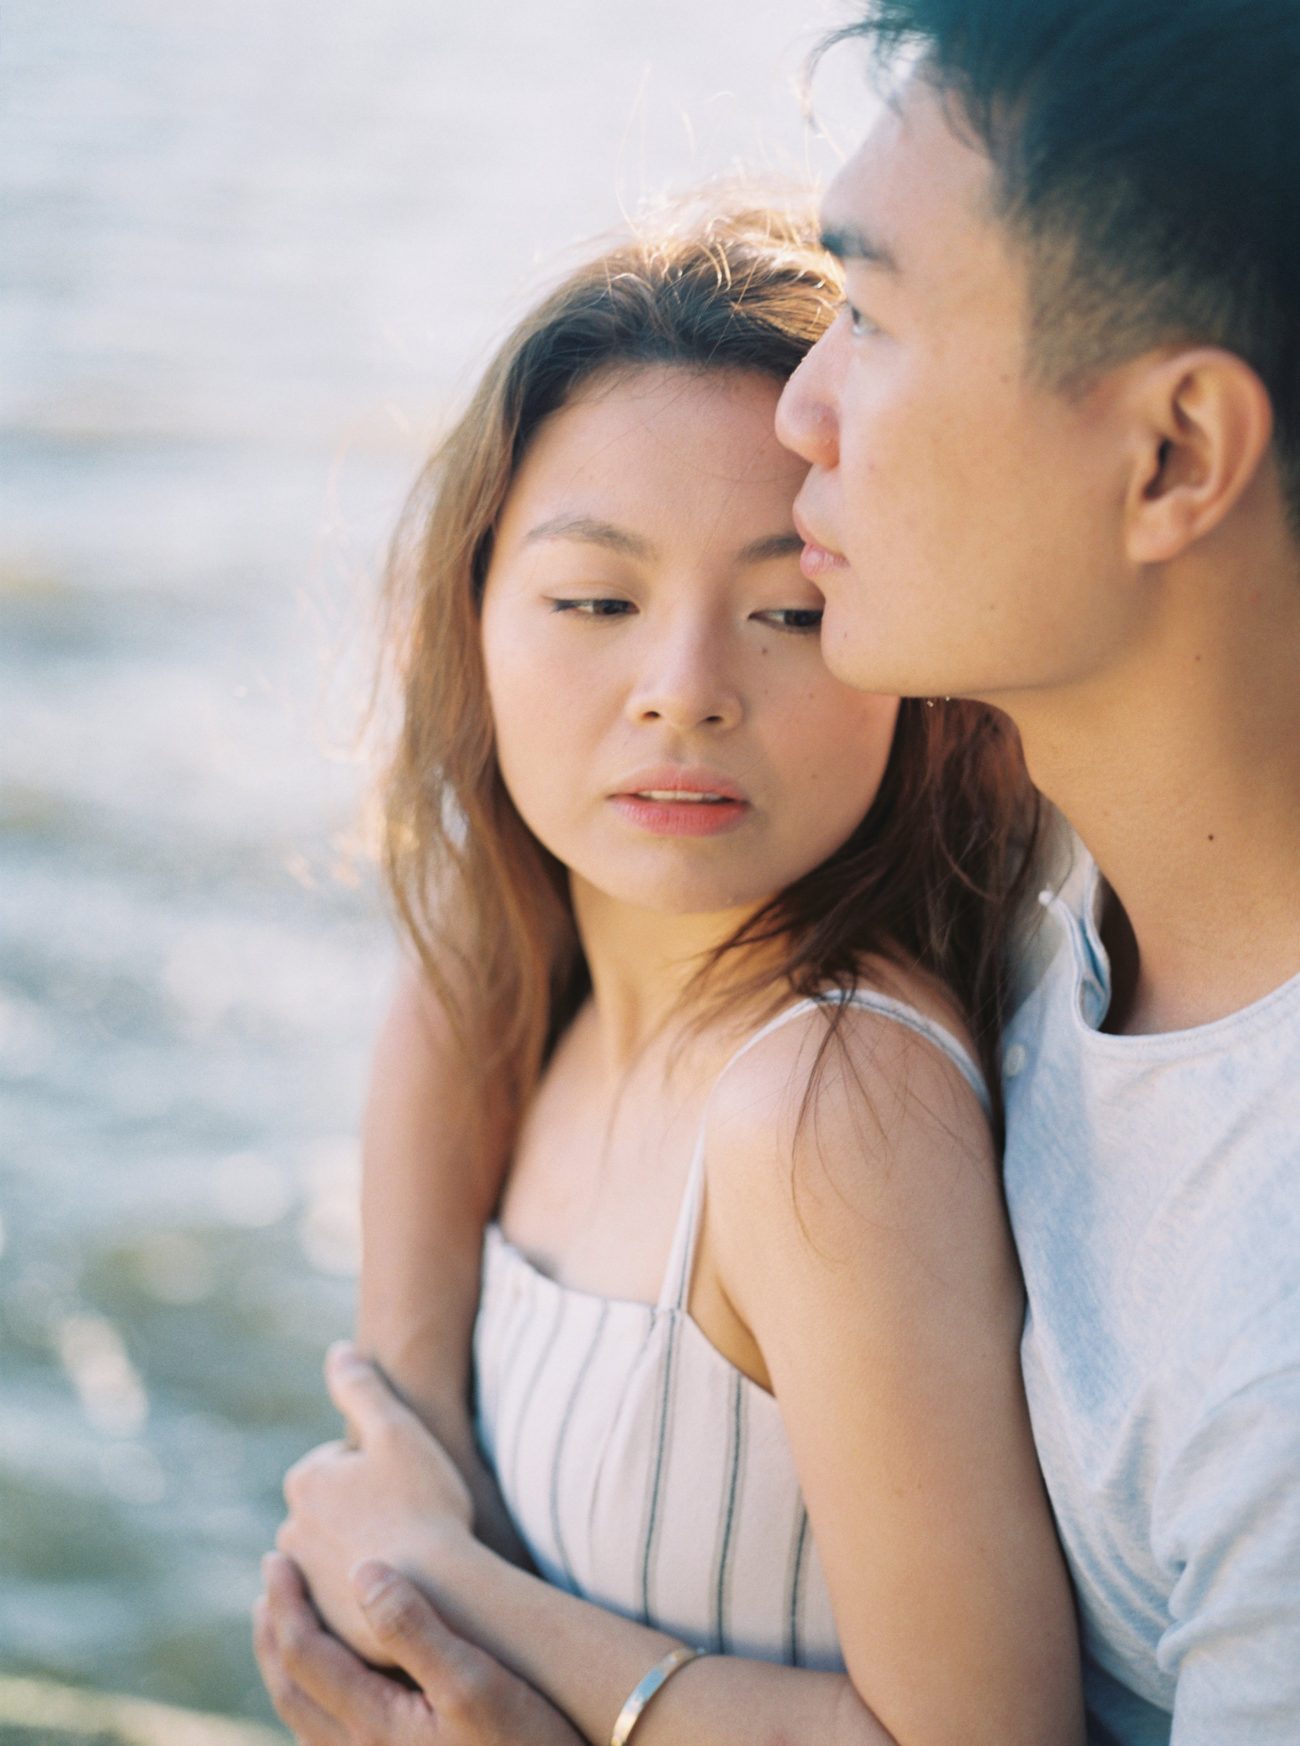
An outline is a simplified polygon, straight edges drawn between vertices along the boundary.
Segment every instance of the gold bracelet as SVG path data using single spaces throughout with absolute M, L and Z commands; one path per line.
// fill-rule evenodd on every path
M 636 1686 L 624 1704 L 615 1723 L 610 1739 L 610 1746 L 625 1746 L 647 1705 L 672 1675 L 689 1662 L 709 1652 L 702 1649 L 678 1646 L 657 1663 Z

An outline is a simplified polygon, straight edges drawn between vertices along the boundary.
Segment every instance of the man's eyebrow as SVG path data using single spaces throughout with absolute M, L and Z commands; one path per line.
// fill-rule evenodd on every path
M 899 274 L 897 259 L 887 245 L 862 228 L 849 224 L 828 223 L 822 227 L 820 238 L 821 246 L 841 262 L 874 266 L 891 273 Z
M 525 537 L 524 544 L 550 540 L 569 540 L 596 545 L 618 554 L 644 561 L 652 560 L 657 555 L 652 544 L 640 536 L 610 523 L 582 514 L 561 514 L 543 522 L 532 528 Z

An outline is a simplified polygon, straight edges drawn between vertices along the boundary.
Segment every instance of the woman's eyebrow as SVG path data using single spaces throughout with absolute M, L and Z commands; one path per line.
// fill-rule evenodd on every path
M 800 555 L 804 548 L 804 540 L 796 532 L 788 531 L 758 539 L 746 545 L 738 554 L 738 561 L 742 564 L 753 564 Z
M 525 537 L 524 544 L 550 540 L 570 540 L 596 545 L 608 550 L 644 561 L 652 561 L 657 555 L 656 548 L 641 536 L 607 522 L 583 514 L 562 514 L 535 525 Z
M 599 519 L 581 514 L 562 514 L 537 524 L 527 533 L 523 543 L 566 540 L 589 544 L 646 562 L 654 562 L 659 556 L 658 548 L 642 536 Z M 736 555 L 736 563 L 750 565 L 800 555 L 804 542 L 796 532 L 789 530 L 758 538 L 745 545 Z

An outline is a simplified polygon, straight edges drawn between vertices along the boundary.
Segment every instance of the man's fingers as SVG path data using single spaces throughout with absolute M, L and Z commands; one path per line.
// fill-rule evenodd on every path
M 297 1606 L 304 1606 L 308 1604 L 306 1587 L 298 1568 L 289 1558 L 269 1552 L 262 1558 L 261 1567 L 267 1608 L 273 1618 Z
M 253 1614 L 253 1645 L 260 1673 L 276 1712 L 302 1746 L 348 1746 L 346 1737 L 335 1722 L 296 1685 L 285 1667 L 275 1627 L 274 1617 L 268 1599 L 263 1595 L 256 1603 Z
M 325 1362 L 325 1377 L 330 1397 L 346 1421 L 355 1443 L 362 1444 L 382 1428 L 413 1423 L 413 1415 L 385 1381 L 376 1366 L 369 1362 L 349 1342 L 339 1342 L 330 1348 Z
M 337 1732 L 331 1739 L 383 1738 L 397 1701 L 410 1695 L 392 1680 L 373 1670 L 341 1642 L 322 1628 L 305 1594 L 300 1574 L 288 1559 L 272 1553 L 264 1562 L 267 1616 L 274 1646 L 274 1664 L 279 1675 L 313 1711 L 323 1714 Z M 310 1746 L 316 1746 L 316 1737 L 307 1735 Z
M 448 1628 L 423 1591 L 388 1565 L 376 1560 L 365 1560 L 352 1573 L 350 1581 L 372 1631 L 394 1662 L 416 1681 L 436 1710 L 447 1708 L 462 1709 L 467 1701 L 480 1695 L 485 1671 L 493 1666 L 488 1656 Z

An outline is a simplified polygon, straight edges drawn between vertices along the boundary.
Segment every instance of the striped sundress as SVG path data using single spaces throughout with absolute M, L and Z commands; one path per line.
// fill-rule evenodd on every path
M 474 1335 L 476 1431 L 512 1516 L 542 1575 L 560 1587 L 705 1648 L 794 1665 L 840 1671 L 844 1668 L 825 1580 L 776 1398 L 724 1359 L 685 1310 L 704 1197 L 704 1132 L 696 1145 L 658 1302 L 606 1298 L 558 1283 L 535 1268 L 492 1224 L 485 1233 L 481 1295 Z M 849 1000 L 921 1033 L 954 1062 L 987 1107 L 987 1090 L 966 1049 L 929 1017 L 888 996 L 859 988 Z M 776 1028 L 819 1004 L 806 999 L 788 1008 L 746 1041 L 732 1062 Z

